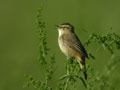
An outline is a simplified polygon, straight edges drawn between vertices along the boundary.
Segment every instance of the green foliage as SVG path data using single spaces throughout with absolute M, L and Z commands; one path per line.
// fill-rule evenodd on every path
M 39 48 L 39 52 L 38 59 L 39 60 L 42 65 L 43 63 L 43 65 L 47 63 L 45 59 L 48 51 L 49 49 L 47 47 L 46 35 L 45 22 L 42 21 L 42 10 L 43 10 L 42 6 L 41 6 L 38 11 L 37 17 L 35 18 L 37 18 L 36 22 L 37 26 L 37 32 L 39 35 L 38 34 L 40 42 Z
M 34 79 L 32 75 L 26 75 L 27 81 L 25 84 L 25 86 L 29 87 L 32 86 L 36 89 L 41 90 L 71 90 L 70 87 L 76 88 L 76 82 L 79 80 L 83 83 L 84 87 L 88 90 L 115 90 L 108 82 L 109 77 L 112 72 L 114 71 L 115 67 L 119 61 L 118 59 L 114 60 L 111 59 L 106 66 L 103 72 L 101 73 L 98 72 L 94 73 L 93 74 L 94 69 L 89 65 L 87 65 L 88 80 L 86 81 L 83 79 L 81 73 L 83 73 L 76 59 L 74 58 L 73 58 L 70 60 L 66 60 L 66 74 L 60 78 L 58 85 L 58 86 L 55 87 L 57 88 L 53 88 L 48 84 L 50 80 L 52 80 L 53 75 L 56 70 L 55 71 L 55 67 L 56 59 L 55 61 L 55 56 L 53 53 L 49 58 L 49 50 L 47 46 L 46 36 L 47 32 L 45 26 L 45 22 L 43 22 L 42 17 L 42 13 L 43 9 L 42 7 L 38 10 L 37 21 L 37 31 L 39 38 L 40 42 L 38 55 L 38 59 L 40 63 L 41 67 L 42 65 L 45 71 L 44 76 L 45 77 L 43 81 Z M 112 55 L 114 52 L 114 48 L 120 49 L 120 36 L 114 33 L 112 33 L 104 35 L 100 35 L 93 33 L 91 33 L 87 41 L 85 42 L 85 46 L 88 47 L 93 41 L 93 43 L 97 43 L 101 45 L 106 49 L 110 51 Z M 93 55 L 89 53 L 89 57 L 95 59 L 94 55 Z
M 84 86 L 87 88 L 87 86 L 83 78 L 81 77 L 81 72 L 82 72 L 80 68 L 79 63 L 77 62 L 78 61 L 73 58 L 72 60 L 70 59 L 69 60 L 66 60 L 66 74 L 63 77 L 60 78 L 60 80 L 65 80 L 62 83 L 64 83 L 63 88 L 64 90 L 70 90 L 70 87 L 73 86 L 75 88 L 75 84 L 78 79 L 81 80 Z M 74 60 L 73 59 L 74 59 Z
M 114 48 L 120 49 L 120 36 L 115 33 L 109 33 L 105 35 L 100 35 L 93 33 L 91 34 L 90 34 L 89 38 L 85 43 L 86 47 L 87 46 L 92 43 L 92 42 L 97 43 L 103 46 L 104 49 L 108 49 L 111 53 L 112 55 L 114 52 Z
M 117 90 L 111 86 L 108 81 L 112 73 L 115 69 L 120 60 L 119 58 L 115 59 L 117 58 L 114 59 L 111 59 L 105 67 L 103 71 L 104 72 L 101 72 L 93 73 L 93 69 L 90 67 L 89 66 L 88 70 L 90 74 L 89 73 L 90 77 L 89 75 L 89 80 L 87 86 L 88 84 L 88 88 L 86 89 L 91 90 Z
M 35 88 L 42 90 L 52 90 L 54 89 L 49 86 L 48 85 L 48 81 L 52 79 L 52 76 L 55 70 L 54 65 L 56 63 L 55 60 L 55 55 L 53 54 L 49 57 L 50 59 L 49 61 L 51 62 L 46 61 L 46 57 L 48 56 L 48 52 L 49 50 L 47 46 L 46 35 L 47 32 L 45 28 L 45 22 L 42 21 L 42 12 L 43 8 L 41 6 L 38 11 L 38 14 L 36 18 L 37 18 L 36 25 L 37 23 L 37 31 L 39 38 L 40 42 L 38 54 L 38 59 L 41 65 L 44 67 L 45 71 L 45 79 L 42 81 L 36 80 L 30 75 L 26 75 L 27 79 L 27 83 L 26 81 L 25 86 L 33 86 Z

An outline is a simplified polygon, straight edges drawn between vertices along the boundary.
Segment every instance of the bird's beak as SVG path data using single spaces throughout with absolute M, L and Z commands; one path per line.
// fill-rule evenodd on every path
M 59 28 L 59 25 L 55 25 L 55 27 Z

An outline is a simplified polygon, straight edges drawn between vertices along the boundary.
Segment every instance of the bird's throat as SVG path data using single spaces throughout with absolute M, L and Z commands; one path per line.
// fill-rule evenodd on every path
M 65 32 L 63 30 L 59 29 L 58 30 L 59 37 L 63 35 Z

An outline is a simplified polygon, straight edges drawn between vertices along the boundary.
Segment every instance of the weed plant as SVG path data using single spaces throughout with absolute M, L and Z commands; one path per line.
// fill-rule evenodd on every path
M 110 59 L 108 63 L 105 67 L 103 72 L 101 73 L 98 72 L 94 73 L 93 74 L 94 69 L 88 63 L 87 66 L 88 80 L 84 80 L 81 75 L 82 72 L 80 68 L 79 69 L 79 64 L 78 64 L 75 58 L 74 58 L 75 60 L 66 60 L 66 73 L 65 75 L 61 77 L 57 77 L 60 78 L 59 81 L 59 82 L 56 87 L 57 88 L 54 88 L 49 85 L 49 81 L 52 80 L 53 75 L 56 70 L 55 67 L 56 61 L 55 56 L 54 54 L 50 55 L 49 54 L 49 50 L 50 50 L 47 45 L 47 40 L 46 36 L 47 32 L 45 23 L 43 20 L 42 15 L 43 7 L 39 7 L 41 8 L 38 11 L 38 13 L 36 19 L 37 31 L 40 43 L 39 45 L 38 60 L 40 64 L 44 69 L 45 71 L 44 75 L 44 80 L 40 81 L 41 80 L 37 80 L 31 75 L 26 75 L 26 79 L 27 79 L 24 86 L 28 86 L 26 87 L 32 86 L 36 89 L 41 90 L 71 90 L 71 87 L 75 89 L 73 90 L 76 90 L 76 83 L 79 79 L 83 84 L 81 84 L 81 86 L 83 85 L 86 89 L 87 90 L 116 90 L 115 88 L 110 85 L 108 81 L 110 77 L 110 74 L 114 71 L 117 64 L 120 60 L 118 59 Z M 120 49 L 120 36 L 115 33 L 109 33 L 104 35 L 94 34 L 96 33 L 91 33 L 88 38 L 84 45 L 86 46 L 84 47 L 90 47 L 88 46 L 92 43 L 97 43 L 103 47 L 104 49 L 108 50 L 111 54 L 111 56 L 115 54 L 114 53 L 115 48 L 118 49 Z M 90 53 L 89 54 L 89 58 L 95 59 L 95 56 Z

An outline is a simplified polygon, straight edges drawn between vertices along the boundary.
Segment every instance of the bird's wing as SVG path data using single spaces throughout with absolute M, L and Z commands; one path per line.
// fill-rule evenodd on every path
M 72 33 L 68 33 L 70 34 L 65 34 L 62 36 L 62 40 L 65 45 L 77 51 L 78 52 L 82 53 L 84 56 L 88 58 L 88 55 L 85 49 L 77 36 L 77 34 L 76 36 L 74 32 L 74 34 Z

